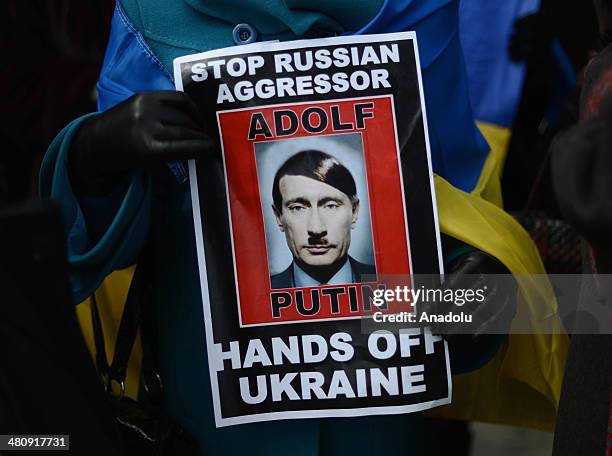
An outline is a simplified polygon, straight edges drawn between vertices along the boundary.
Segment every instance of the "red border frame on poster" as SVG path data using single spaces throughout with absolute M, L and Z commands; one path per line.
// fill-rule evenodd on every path
M 403 196 L 403 184 L 400 170 L 393 101 L 392 96 L 382 96 L 331 101 L 280 105 L 224 111 L 217 114 L 222 143 L 224 165 L 226 177 L 234 266 L 241 326 L 324 320 L 334 318 L 356 318 L 370 314 L 370 306 L 362 297 L 362 287 L 372 288 L 376 284 L 354 284 L 346 287 L 346 293 L 340 295 L 339 304 L 334 310 L 327 298 L 318 292 L 330 287 L 315 287 L 311 289 L 285 289 L 285 296 L 295 297 L 298 292 L 309 308 L 316 294 L 321 309 L 315 315 L 302 315 L 292 306 L 286 306 L 280 316 L 274 317 L 271 310 L 271 294 L 279 290 L 271 290 L 264 220 L 262 210 L 254 144 L 261 140 L 284 139 L 290 136 L 267 137 L 259 135 L 252 139 L 248 139 L 253 113 L 261 113 L 273 130 L 275 112 L 280 108 L 293 110 L 300 117 L 307 108 L 315 106 L 330 114 L 331 106 L 338 106 L 342 124 L 352 123 L 354 128 L 335 131 L 331 121 L 323 131 L 314 134 L 305 130 L 302 123 L 290 137 L 319 136 L 343 133 L 361 133 L 369 194 L 372 232 L 377 275 L 410 275 L 412 271 L 407 226 L 407 217 Z M 372 103 L 370 111 L 373 115 L 359 129 L 355 120 L 355 104 Z M 243 220 L 256 220 L 251 224 L 244 224 Z

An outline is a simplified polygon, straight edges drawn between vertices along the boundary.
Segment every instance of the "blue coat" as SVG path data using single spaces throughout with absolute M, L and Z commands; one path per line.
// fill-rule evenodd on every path
M 251 22 L 260 32 L 260 40 L 297 38 L 312 29 L 321 27 L 336 33 L 375 33 L 416 29 L 420 47 L 434 169 L 456 186 L 468 191 L 475 185 L 488 150 L 472 119 L 462 55 L 458 35 L 458 0 L 407 0 L 363 1 L 356 10 L 366 15 L 365 20 L 353 11 L 341 22 L 342 9 L 332 7 L 347 1 L 310 0 L 308 9 L 287 7 L 300 1 L 265 0 L 235 0 L 220 2 L 200 0 L 122 0 L 115 12 L 106 56 L 98 86 L 100 110 L 104 110 L 140 91 L 174 88 L 171 73 L 172 60 L 177 56 L 232 45 L 231 30 L 236 22 Z M 418 415 L 383 416 L 346 419 L 288 420 L 215 429 L 204 337 L 202 309 L 189 186 L 180 180 L 181 166 L 174 167 L 177 178 L 167 183 L 163 201 L 169 221 L 157 230 L 156 248 L 159 260 L 154 269 L 159 287 L 156 299 L 157 316 L 160 322 L 160 359 L 167 409 L 182 425 L 196 436 L 205 454 L 298 455 L 330 455 L 355 454 L 411 456 L 421 454 L 421 426 Z M 109 273 L 133 263 L 143 245 L 150 221 L 150 210 L 153 203 L 150 174 L 138 171 L 127 186 L 104 198 L 77 196 L 72 190 L 66 167 L 67 155 L 74 133 L 88 115 L 69 124 L 55 139 L 44 158 L 40 180 L 41 193 L 56 199 L 62 207 L 67 234 L 67 244 L 75 303 L 89 296 Z M 327 13 L 314 13 L 319 7 Z

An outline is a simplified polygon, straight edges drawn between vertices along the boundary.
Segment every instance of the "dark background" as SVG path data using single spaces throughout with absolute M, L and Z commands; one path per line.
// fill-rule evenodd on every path
M 0 3 L 0 46 L 3 58 L 2 71 L 0 75 L 0 138 L 2 145 L 0 149 L 0 203 L 20 201 L 36 193 L 36 179 L 42 155 L 56 134 L 72 119 L 96 109 L 95 85 L 102 62 L 114 4 L 114 0 L 5 0 Z

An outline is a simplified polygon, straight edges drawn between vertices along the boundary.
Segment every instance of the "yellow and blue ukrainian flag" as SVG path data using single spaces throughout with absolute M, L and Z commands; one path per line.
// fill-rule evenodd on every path
M 538 8 L 538 0 L 506 0 L 502 1 L 463 0 L 460 9 L 459 0 L 385 0 L 376 16 L 359 30 L 344 32 L 364 34 L 415 30 L 418 38 L 427 111 L 440 223 L 443 232 L 500 259 L 516 277 L 522 277 L 520 298 L 524 303 L 517 318 L 536 321 L 556 313 L 554 294 L 547 282 L 529 280 L 530 275 L 546 273 L 533 241 L 519 224 L 503 211 L 499 179 L 510 134 L 510 127 L 518 105 L 525 69 L 508 61 L 506 49 L 512 23 L 516 18 Z M 493 360 L 477 372 L 455 376 L 453 405 L 438 411 L 446 416 L 469 420 L 478 420 L 553 429 L 568 342 L 566 335 L 511 335 Z M 174 86 L 170 74 L 173 58 L 191 51 L 149 37 L 164 37 L 155 27 L 165 24 L 133 24 L 119 3 L 113 19 L 112 32 L 98 86 L 100 110 L 104 110 L 140 91 L 149 90 L 172 90 Z M 184 26 L 173 30 L 175 42 L 194 42 L 192 52 L 206 50 L 211 42 L 219 44 L 228 33 L 216 33 L 227 25 L 218 19 L 192 15 L 184 18 Z M 108 297 L 110 333 L 115 330 L 131 272 L 118 271 L 101 286 L 100 297 Z M 187 3 L 150 0 L 152 10 L 157 2 L 169 18 L 179 15 Z M 137 389 L 137 364 L 130 372 L 128 393 L 134 396 Z M 79 306 L 78 311 L 84 327 L 90 327 L 87 306 Z M 244 0 L 252 10 L 260 7 L 256 0 Z M 249 21 L 257 28 L 257 15 L 253 14 Z M 85 334 L 89 344 L 93 346 L 91 334 Z M 462 52 L 462 41 L 466 51 L 467 63 Z M 483 121 L 478 129 L 475 118 Z M 545 309 L 535 304 L 546 302 Z

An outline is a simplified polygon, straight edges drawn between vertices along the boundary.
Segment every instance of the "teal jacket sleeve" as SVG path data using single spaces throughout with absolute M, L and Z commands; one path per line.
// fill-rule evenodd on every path
M 125 190 L 119 194 L 96 198 L 87 198 L 86 207 L 73 191 L 68 173 L 67 162 L 68 153 L 72 139 L 79 126 L 93 114 L 89 114 L 73 121 L 62 130 L 51 144 L 43 160 L 40 175 L 39 186 L 41 195 L 56 200 L 61 206 L 66 234 L 67 254 L 71 272 L 71 285 L 75 303 L 79 303 L 90 295 L 112 271 L 126 267 L 134 262 L 146 239 L 148 232 L 151 197 L 151 185 L 149 176 L 140 172 L 135 174 Z M 93 230 L 91 224 L 86 222 L 86 215 L 90 223 L 94 219 L 97 223 Z

